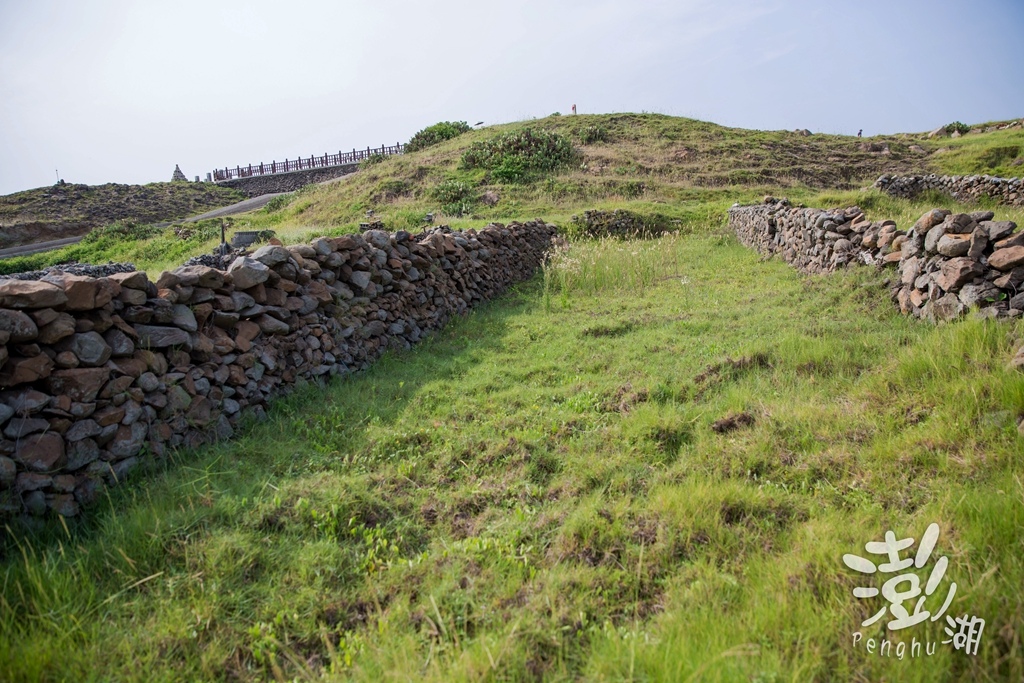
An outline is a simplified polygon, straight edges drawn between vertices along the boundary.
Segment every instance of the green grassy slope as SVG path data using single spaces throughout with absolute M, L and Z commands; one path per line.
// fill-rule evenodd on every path
M 411 352 L 392 355 L 358 378 L 298 392 L 232 444 L 182 456 L 166 474 L 113 492 L 109 511 L 8 544 L 0 596 L 0 668 L 10 680 L 313 680 L 713 680 L 1018 680 L 1022 677 L 1024 492 L 1017 417 L 1024 414 L 1024 382 L 1004 365 L 1024 336 L 1024 325 L 972 321 L 936 328 L 901 317 L 887 301 L 881 275 L 867 269 L 825 278 L 805 278 L 780 262 L 766 262 L 725 236 L 667 237 L 654 242 L 581 242 L 555 258 L 545 274 L 454 324 Z M 960 585 L 950 612 L 977 614 L 989 622 L 976 658 L 940 645 L 934 657 L 901 661 L 853 648 L 852 632 L 885 637 L 884 629 L 857 626 L 874 611 L 849 593 L 859 580 L 840 561 L 889 529 L 917 538 L 931 521 L 942 526 L 936 553 L 950 556 L 949 578 Z M 942 628 L 930 623 L 889 638 L 942 641 Z M 742 413 L 751 419 L 732 432 L 716 433 L 713 422 Z

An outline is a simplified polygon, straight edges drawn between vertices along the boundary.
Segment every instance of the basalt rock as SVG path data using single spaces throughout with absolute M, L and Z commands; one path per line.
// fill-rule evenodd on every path
M 0 514 L 74 514 L 98 497 L 99 492 L 175 448 L 195 447 L 230 437 L 245 415 L 265 416 L 269 400 L 298 384 L 363 370 L 390 349 L 406 349 L 478 303 L 495 297 L 508 287 L 533 275 L 557 231 L 554 225 L 533 221 L 458 232 L 440 226 L 415 235 L 376 230 L 287 247 L 270 245 L 225 259 L 193 262 L 150 282 L 146 274 L 116 265 L 89 270 L 49 270 L 36 279 L 0 278 L 0 431 L 5 450 L 0 453 Z
M 961 316 L 973 308 L 992 318 L 1015 318 L 1024 315 L 1024 300 L 1018 297 L 1018 290 L 1024 283 L 1024 233 L 1016 232 L 1016 224 L 1009 221 L 992 221 L 992 211 L 955 214 L 938 208 L 925 213 L 909 231 L 900 231 L 892 221 L 869 222 L 857 207 L 830 210 L 792 207 L 787 201 L 771 198 L 762 205 L 736 206 L 729 210 L 729 221 L 741 242 L 766 255 L 777 255 L 806 273 L 826 273 L 857 264 L 896 268 L 892 297 L 902 312 L 935 321 L 948 321 Z

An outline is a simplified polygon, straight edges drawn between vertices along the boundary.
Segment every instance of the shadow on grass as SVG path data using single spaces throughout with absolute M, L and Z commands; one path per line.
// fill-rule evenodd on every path
M 238 427 L 233 440 L 195 450 L 170 451 L 166 459 L 148 463 L 120 486 L 107 489 L 101 501 L 84 510 L 78 518 L 64 519 L 52 515 L 42 519 L 22 518 L 10 521 L 0 543 L 0 563 L 18 563 L 23 552 L 44 554 L 61 549 L 66 542 L 108 541 L 122 548 L 138 536 L 151 536 L 176 518 L 182 528 L 215 522 L 213 498 L 221 493 L 249 499 L 258 497 L 273 479 L 364 468 L 374 465 L 368 427 L 392 425 L 407 409 L 409 401 L 429 384 L 469 370 L 485 354 L 501 348 L 508 318 L 531 306 L 540 291 L 537 279 L 513 287 L 499 298 L 479 305 L 464 317 L 454 319 L 411 349 L 387 353 L 365 372 L 297 385 L 289 395 L 272 400 L 264 420 L 247 419 Z

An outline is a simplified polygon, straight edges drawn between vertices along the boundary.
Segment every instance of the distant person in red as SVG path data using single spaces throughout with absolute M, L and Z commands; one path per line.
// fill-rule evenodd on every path
M 574 115 L 578 112 L 576 110 L 576 106 L 574 103 L 572 106 L 572 111 Z

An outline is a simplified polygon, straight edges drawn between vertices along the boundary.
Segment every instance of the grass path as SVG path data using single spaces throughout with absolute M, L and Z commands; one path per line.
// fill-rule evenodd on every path
M 233 443 L 177 458 L 168 470 L 112 493 L 110 508 L 70 527 L 10 534 L 0 569 L 0 671 L 10 680 L 248 680 L 252 679 L 461 680 L 1020 680 L 1024 675 L 1024 534 L 1024 491 L 1018 417 L 1024 414 L 1024 380 L 1004 367 L 1024 335 L 1024 326 L 970 321 L 936 328 L 905 319 L 888 303 L 882 275 L 869 270 L 808 279 L 721 236 L 669 237 L 646 243 L 605 241 L 575 244 L 535 279 L 453 324 L 411 352 L 389 356 L 367 373 L 327 386 L 301 389 Z M 935 656 L 901 660 L 853 645 L 852 632 L 896 640 L 944 640 L 939 624 L 923 624 L 900 635 L 858 626 L 878 605 L 851 595 L 860 578 L 840 560 L 890 530 L 918 539 L 931 521 L 941 526 L 936 554 L 950 557 L 948 577 L 959 584 L 950 614 L 977 614 L 988 621 L 977 657 L 940 645 Z M 733 431 L 715 432 L 716 421 L 742 415 Z

